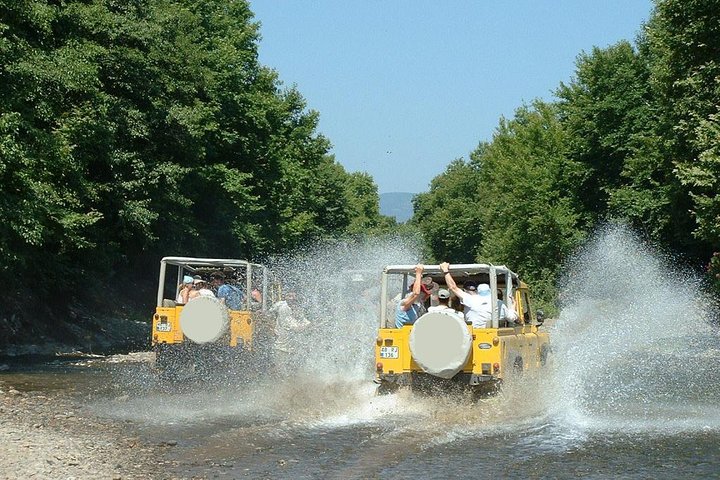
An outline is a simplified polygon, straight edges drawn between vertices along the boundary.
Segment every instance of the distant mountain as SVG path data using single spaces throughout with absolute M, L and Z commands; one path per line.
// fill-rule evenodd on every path
M 413 213 L 412 199 L 417 194 L 405 192 L 391 192 L 380 194 L 380 214 L 393 217 L 400 223 L 404 223 L 412 217 Z

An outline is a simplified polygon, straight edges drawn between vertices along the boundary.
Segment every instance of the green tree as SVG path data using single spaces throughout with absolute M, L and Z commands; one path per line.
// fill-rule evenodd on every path
M 361 212 L 355 206 L 377 203 L 377 189 L 358 188 L 350 199 L 347 188 L 353 179 L 329 154 L 330 142 L 317 132 L 318 113 L 308 110 L 301 94 L 295 88 L 283 89 L 276 72 L 258 63 L 259 28 L 246 0 L 69 0 L 61 3 L 44 0 L 0 0 L 0 83 L 4 89 L 0 104 L 0 213 L 6 221 L 0 226 L 0 269 L 32 284 L 34 289 L 58 285 L 72 292 L 74 282 L 53 280 L 98 278 L 123 268 L 135 277 L 153 279 L 157 257 L 170 253 L 253 258 L 295 246 L 311 238 L 344 234 L 361 213 L 376 223 L 372 209 Z
M 577 190 L 577 199 L 591 225 L 612 215 L 631 218 L 636 226 L 643 226 L 649 218 L 657 233 L 668 227 L 669 221 L 668 207 L 672 193 L 658 189 L 666 186 L 671 173 L 669 162 L 656 161 L 660 155 L 653 147 L 654 110 L 650 100 L 647 67 L 628 41 L 623 41 L 604 49 L 594 47 L 590 54 L 582 53 L 577 59 L 575 76 L 569 84 L 563 84 L 556 90 L 561 121 L 567 133 L 567 155 L 580 163 L 582 169 Z
M 395 229 L 396 223 L 395 219 L 380 214 L 380 209 L 378 189 L 373 179 L 367 172 L 354 172 L 347 175 L 346 190 L 347 203 L 350 215 L 350 224 L 347 230 L 350 234 L 368 234 L 388 233 Z
M 522 274 L 534 287 L 535 292 L 547 305 L 554 298 L 556 281 L 560 272 L 563 259 L 576 249 L 585 237 L 583 226 L 587 223 L 579 210 L 574 189 L 582 172 L 577 162 L 567 157 L 565 131 L 559 119 L 557 106 L 536 100 L 532 105 L 519 108 L 511 120 L 502 119 L 490 144 L 479 149 L 471 155 L 472 162 L 479 171 L 478 204 L 483 235 L 478 260 L 507 265 Z
M 428 257 L 443 261 L 449 261 L 455 263 L 471 263 L 476 256 L 483 234 L 480 224 L 480 209 L 477 202 L 481 199 L 478 190 L 478 172 L 477 165 L 466 162 L 461 159 L 456 159 L 448 165 L 445 171 L 432 180 L 429 192 L 417 195 L 413 200 L 414 214 L 411 223 L 417 226 L 422 233 L 429 249 Z
M 694 220 L 689 226 L 695 237 L 705 244 L 697 246 L 706 256 L 709 252 L 707 244 L 720 248 L 720 146 L 720 3 L 716 0 L 659 0 L 646 29 L 642 44 L 652 72 L 650 81 L 661 109 L 659 132 L 665 144 L 677 178 L 687 190 L 689 203 L 678 205 L 681 216 L 690 210 Z

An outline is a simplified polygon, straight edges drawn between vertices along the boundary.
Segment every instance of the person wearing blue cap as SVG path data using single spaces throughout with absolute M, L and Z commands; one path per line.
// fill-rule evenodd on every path
M 193 283 L 193 277 L 186 275 L 183 278 L 183 282 L 180 284 L 176 300 L 176 304 L 186 304 L 188 300 L 188 295 L 192 289 Z

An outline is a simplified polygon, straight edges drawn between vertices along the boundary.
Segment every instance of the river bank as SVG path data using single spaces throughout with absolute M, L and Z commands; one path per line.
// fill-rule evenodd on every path
M 72 390 L 46 388 L 39 391 L 19 383 L 9 382 L 0 376 L 0 479 L 123 479 L 174 478 L 163 473 L 168 466 L 163 459 L 165 452 L 174 446 L 170 444 L 153 444 L 141 440 L 130 425 L 95 416 L 73 397 Z
M 40 356 L 49 357 L 80 352 L 87 354 L 109 354 L 149 348 L 150 330 L 149 322 L 138 308 L 119 308 L 102 310 L 85 307 L 74 307 L 61 314 L 52 312 L 41 315 L 36 313 L 10 314 L 0 317 L 0 357 Z

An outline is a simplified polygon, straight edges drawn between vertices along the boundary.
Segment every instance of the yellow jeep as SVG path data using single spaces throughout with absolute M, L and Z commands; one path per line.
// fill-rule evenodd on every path
M 375 347 L 376 379 L 379 394 L 392 393 L 400 387 L 409 387 L 413 390 L 443 392 L 453 389 L 467 390 L 480 394 L 493 392 L 510 375 L 536 369 L 545 364 L 549 351 L 549 338 L 547 333 L 539 328 L 543 322 L 542 311 L 534 312 L 531 306 L 528 288 L 508 267 L 483 264 L 459 264 L 450 266 L 449 271 L 458 285 L 469 283 L 490 285 L 490 299 L 498 299 L 499 291 L 506 306 L 516 313 L 516 321 L 508 324 L 499 317 L 503 307 L 492 301 L 491 317 L 486 328 L 473 328 L 462 315 L 463 307 L 458 296 L 450 296 L 449 305 L 452 309 L 421 314 L 413 324 L 396 325 L 396 312 L 398 304 L 408 293 L 414 280 L 415 265 L 390 265 L 383 270 L 381 281 L 381 301 L 380 326 Z M 437 290 L 449 288 L 439 265 L 426 266 L 423 271 L 423 282 L 433 289 L 427 299 L 426 308 L 437 301 Z
M 266 267 L 243 260 L 182 257 L 164 257 L 161 261 L 155 314 L 153 315 L 151 344 L 156 355 L 156 367 L 163 374 L 174 376 L 190 367 L 194 371 L 200 369 L 202 374 L 250 366 L 257 370 L 260 363 L 267 362 L 272 327 L 268 319 L 267 310 L 279 293 L 270 280 L 270 273 Z M 188 283 L 196 291 L 194 296 L 183 291 Z M 225 298 L 218 298 L 219 284 L 227 285 L 222 291 Z M 213 287 L 210 280 L 214 278 L 218 279 Z

